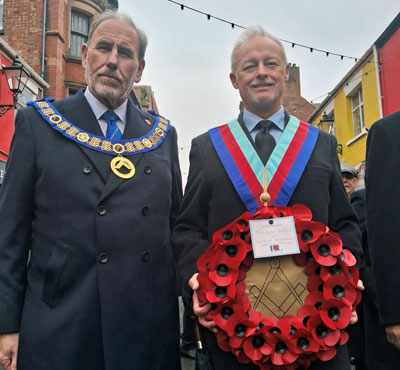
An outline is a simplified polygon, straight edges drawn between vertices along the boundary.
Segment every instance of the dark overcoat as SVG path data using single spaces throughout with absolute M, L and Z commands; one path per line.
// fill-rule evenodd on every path
M 400 352 L 387 342 L 384 328 L 388 325 L 395 324 L 400 324 L 400 250 L 399 241 L 400 219 L 399 213 L 400 203 L 400 111 L 381 119 L 372 125 L 368 135 L 367 144 L 366 169 L 366 229 L 368 237 L 368 245 L 376 290 L 376 297 L 369 301 L 366 312 L 366 318 L 369 324 L 366 328 L 367 363 L 375 370 L 390 370 L 400 368 Z
M 232 184 L 213 146 L 208 133 L 204 133 L 193 140 L 190 156 L 190 167 L 188 179 L 182 204 L 173 233 L 173 243 L 174 249 L 179 259 L 178 263 L 183 281 L 188 281 L 193 274 L 198 271 L 196 267 L 196 262 L 199 256 L 203 254 L 208 247 L 214 232 L 233 221 L 246 211 L 245 207 Z M 313 219 L 328 225 L 330 229 L 340 234 L 344 243 L 344 247 L 349 249 L 358 257 L 361 251 L 360 242 L 360 234 L 357 223 L 357 218 L 349 202 L 342 183 L 336 151 L 337 143 L 334 137 L 323 132 L 319 132 L 318 138 L 313 152 L 302 176 L 289 202 L 289 206 L 297 203 L 301 203 L 309 207 L 313 214 Z M 249 365 L 239 364 L 232 353 L 223 352 L 217 346 L 214 334 L 204 330 L 208 347 L 211 353 L 216 370 L 256 369 L 256 365 Z M 329 369 L 346 370 L 350 368 L 346 348 L 342 346 L 339 350 L 336 358 L 332 361 L 322 365 Z M 239 121 L 253 144 L 250 135 L 239 117 Z M 311 368 L 316 369 L 326 368 L 314 364 Z M 190 296 L 192 292 L 186 291 L 186 297 Z
M 178 210 L 182 193 L 178 156 L 176 130 L 171 127 L 163 143 L 154 150 L 128 157 L 136 167 L 135 177 L 123 180 L 110 171 L 110 162 L 113 156 L 89 149 L 66 138 L 44 121 L 33 107 L 18 111 L 6 175 L 0 195 L 0 333 L 20 332 L 18 370 L 141 370 L 180 370 L 178 309 L 172 250 L 170 244 L 170 228 Z M 103 137 L 98 122 L 84 96 L 82 90 L 74 96 L 55 103 L 57 110 L 71 122 L 88 132 Z M 138 138 L 150 131 L 155 119 L 153 115 L 140 111 L 128 100 L 127 121 L 122 139 Z

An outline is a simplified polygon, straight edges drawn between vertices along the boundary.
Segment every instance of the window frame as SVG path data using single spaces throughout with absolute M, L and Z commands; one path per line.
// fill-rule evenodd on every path
M 350 96 L 352 112 L 352 116 L 353 134 L 355 138 L 358 134 L 359 135 L 365 131 L 364 105 L 362 90 L 361 86 Z M 354 103 L 354 100 L 357 96 L 358 100 L 358 103 L 355 107 Z M 356 114 L 358 113 L 359 121 L 359 129 L 357 123 L 356 125 L 357 118 Z
M 2 31 L 4 27 L 3 23 L 4 13 L 4 0 L 0 0 L 0 31 Z
M 81 59 L 82 58 L 81 51 L 81 47 L 83 43 L 87 42 L 92 16 L 84 12 L 79 9 L 71 9 L 70 16 L 70 40 L 69 57 Z M 87 22 L 87 29 L 85 33 L 80 30 L 74 30 L 73 25 L 74 15 L 82 18 L 80 19 L 86 18 Z M 82 38 L 83 40 L 79 45 L 75 44 L 74 37 L 75 36 Z M 79 56 L 75 54 L 75 51 L 78 51 Z

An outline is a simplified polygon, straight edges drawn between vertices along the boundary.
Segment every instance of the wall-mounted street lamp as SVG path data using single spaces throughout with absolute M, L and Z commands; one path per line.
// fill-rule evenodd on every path
M 334 118 L 329 118 L 326 112 L 324 111 L 321 119 L 318 123 L 318 128 L 319 128 L 329 133 L 333 134 L 334 132 L 334 125 L 333 127 L 334 122 Z M 343 149 L 342 144 L 337 144 L 336 152 L 339 154 L 343 154 Z
M 2 66 L 2 72 L 5 76 L 8 84 L 9 91 L 13 98 L 13 104 L 6 105 L 0 104 L 0 118 L 9 110 L 16 107 L 17 100 L 17 96 L 22 93 L 30 77 L 30 75 L 26 69 L 25 69 L 17 55 L 14 60 L 11 66 Z
M 324 111 L 321 119 L 318 123 L 318 128 L 319 128 L 330 133 L 334 120 L 333 118 L 329 118 L 326 112 Z

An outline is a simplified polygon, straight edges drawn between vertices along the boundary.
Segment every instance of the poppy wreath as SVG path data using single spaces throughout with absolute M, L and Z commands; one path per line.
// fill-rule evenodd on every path
M 232 352 L 240 363 L 254 363 L 262 370 L 293 370 L 301 368 L 307 369 L 314 360 L 330 361 L 336 354 L 336 346 L 345 344 L 349 338 L 345 329 L 349 325 L 352 312 L 361 300 L 361 292 L 356 288 L 359 277 L 359 271 L 355 266 L 356 260 L 350 251 L 343 249 L 341 237 L 322 223 L 313 220 L 311 210 L 303 205 L 294 205 L 290 207 L 260 207 L 253 216 L 248 211 L 231 223 L 213 234 L 211 245 L 197 261 L 199 289 L 198 297 L 201 304 L 211 303 L 211 309 L 205 318 L 209 320 L 214 320 L 219 329 L 216 339 L 219 346 L 223 351 Z M 308 278 L 307 287 L 308 293 L 296 316 L 286 315 L 278 319 L 274 316 L 268 317 L 261 313 L 252 309 L 246 293 L 245 277 L 253 262 L 253 256 L 249 224 L 250 220 L 275 218 L 293 216 L 301 252 L 293 257 L 297 264 L 304 267 Z

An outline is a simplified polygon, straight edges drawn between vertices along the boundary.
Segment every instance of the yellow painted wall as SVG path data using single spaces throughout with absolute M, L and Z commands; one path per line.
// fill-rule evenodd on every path
M 336 133 L 338 144 L 342 144 L 342 148 L 343 154 L 338 154 L 340 162 L 344 161 L 354 166 L 364 161 L 365 157 L 367 133 L 359 135 L 357 139 L 349 143 L 354 137 L 352 118 L 352 113 L 351 98 L 345 95 L 344 87 L 334 96 L 334 113 Z M 361 85 L 363 97 L 364 109 L 364 122 L 367 129 L 377 120 L 380 119 L 378 94 L 374 58 L 372 57 L 369 63 L 364 64 L 362 68 Z M 312 123 L 316 126 L 321 118 L 320 114 Z M 322 106 L 321 112 L 325 111 Z M 355 78 L 350 77 L 349 81 Z

